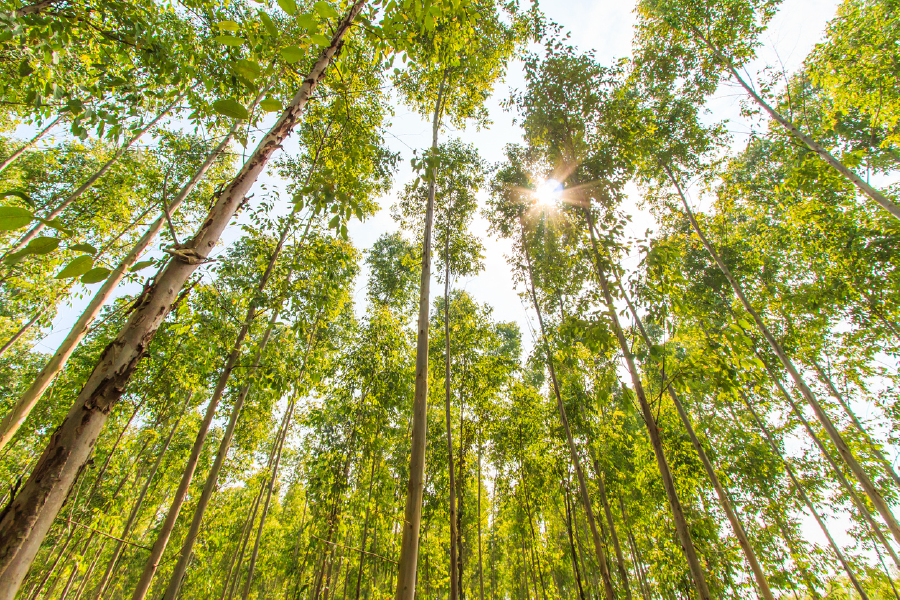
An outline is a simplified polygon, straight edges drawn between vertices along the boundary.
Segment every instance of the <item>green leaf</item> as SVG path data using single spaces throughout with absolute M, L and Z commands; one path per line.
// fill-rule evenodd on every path
M 108 268 L 98 267 L 90 270 L 80 277 L 80 281 L 85 284 L 92 284 L 100 282 L 106 279 L 111 272 Z
M 340 222 L 340 216 L 336 215 L 329 221 L 328 226 L 329 229 L 333 228 L 337 228 Z
M 273 112 L 282 110 L 282 104 L 278 101 L 274 99 L 270 98 L 266 98 L 259 103 L 262 109 L 268 112 Z
M 260 20 L 261 20 L 268 33 L 273 36 L 277 35 L 279 30 L 268 14 L 263 11 L 259 11 Z
M 146 261 L 141 261 L 134 264 L 129 270 L 129 272 L 135 272 L 143 269 L 153 265 L 155 261 L 151 260 L 144 260 Z
M 317 29 L 318 25 L 318 21 L 312 13 L 305 13 L 297 16 L 296 20 L 299 26 L 309 31 Z
M 84 243 L 80 243 L 70 246 L 69 245 L 69 249 L 74 251 L 81 252 L 89 254 L 97 254 L 97 249 L 89 244 Z
M 282 48 L 279 52 L 282 57 L 287 63 L 292 64 L 297 62 L 303 58 L 305 54 L 301 47 L 295 45 Z
M 19 198 L 28 204 L 34 206 L 30 196 L 23 190 L 19 189 L 12 189 L 0 193 L 0 198 L 4 198 L 10 196 L 18 197 Z
M 60 246 L 60 241 L 58 238 L 42 236 L 33 239 L 22 251 L 28 254 L 45 255 L 55 250 Z
M 220 114 L 228 117 L 246 120 L 249 116 L 247 109 L 241 104 L 235 100 L 231 99 L 222 99 L 214 102 L 213 107 L 216 112 Z
M 256 81 L 262 73 L 262 69 L 259 64 L 254 61 L 246 59 L 241 59 L 236 62 L 234 67 L 236 72 L 240 75 L 251 81 Z
M 26 226 L 33 220 L 34 216 L 31 212 L 23 208 L 5 206 L 0 208 L 0 231 L 9 231 L 18 229 Z
M 228 46 L 236 47 L 240 46 L 244 44 L 244 40 L 241 38 L 229 35 L 220 35 L 213 38 L 218 42 Z
M 88 255 L 81 255 L 69 262 L 55 277 L 57 279 L 64 279 L 78 277 L 83 275 L 92 269 L 94 260 L 92 256 Z
M 19 262 L 19 261 L 30 253 L 23 249 L 8 255 L 2 260 L 9 265 L 13 265 Z
M 65 227 L 62 223 L 59 218 L 55 218 L 51 220 L 47 220 L 41 219 L 44 224 L 63 233 L 67 235 L 72 235 L 74 232 L 69 228 Z
M 335 19 L 340 17 L 339 13 L 330 5 L 326 2 L 320 0 L 314 4 L 314 10 L 321 16 L 325 19 L 331 18 L 335 18 Z
M 290 15 L 294 15 L 297 11 L 297 5 L 295 0 L 277 0 L 278 5 L 282 8 L 283 11 Z
M 28 62 L 27 60 L 19 64 L 18 72 L 21 77 L 25 77 L 29 75 L 35 71 Z
M 329 46 L 331 42 L 330 38 L 322 34 L 312 34 L 310 40 L 320 46 L 324 47 Z
M 225 20 L 217 23 L 218 28 L 223 31 L 238 32 L 240 31 L 240 26 L 237 22 L 229 20 Z

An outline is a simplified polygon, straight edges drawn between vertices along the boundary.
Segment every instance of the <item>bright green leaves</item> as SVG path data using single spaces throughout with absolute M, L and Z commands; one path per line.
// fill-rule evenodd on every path
M 233 47 L 238 47 L 244 45 L 244 40 L 241 38 L 225 34 L 214 37 L 215 40 L 225 45 Z
M 259 64 L 254 61 L 246 59 L 239 59 L 234 66 L 235 72 L 249 81 L 254 82 L 259 78 L 262 73 L 262 69 Z
M 292 64 L 301 60 L 305 55 L 303 49 L 295 45 L 283 48 L 278 52 L 287 63 Z
M 320 46 L 325 47 L 330 45 L 331 39 L 326 36 L 322 34 L 314 34 L 310 36 L 311 41 Z
M 308 31 L 312 31 L 316 30 L 318 26 L 318 22 L 312 13 L 305 13 L 297 16 L 296 21 L 299 26 Z
M 269 15 L 263 11 L 258 11 L 260 19 L 264 26 L 267 32 L 272 36 L 276 36 L 279 32 L 278 28 Z
M 213 109 L 218 113 L 224 116 L 237 119 L 246 120 L 249 116 L 248 110 L 240 103 L 233 99 L 222 99 L 218 100 L 213 103 Z
M 260 102 L 260 107 L 267 112 L 274 112 L 282 110 L 282 103 L 270 97 L 265 99 Z
M 280 8 L 286 13 L 292 16 L 297 13 L 297 5 L 295 0 L 276 0 Z
M 7 264 L 15 264 L 25 257 L 31 255 L 43 255 L 51 253 L 59 247 L 61 241 L 57 238 L 41 236 L 35 238 L 24 248 L 7 256 L 4 260 Z
M 34 214 L 24 208 L 7 206 L 5 207 L 0 207 L 0 231 L 11 231 L 24 227 L 34 219 Z
M 79 243 L 68 247 L 70 250 L 84 253 L 93 255 L 97 253 L 97 249 L 93 246 L 89 244 L 83 243 Z
M 338 12 L 330 5 L 326 2 L 320 0 L 314 4 L 314 9 L 316 13 L 320 15 L 324 19 L 338 19 L 340 16 Z
M 55 277 L 57 279 L 64 279 L 78 277 L 82 276 L 93 268 L 94 258 L 89 255 L 81 255 L 69 262 Z
M 225 20 L 227 21 L 222 21 L 217 24 L 218 28 L 223 31 L 227 31 L 231 32 L 236 33 L 240 31 L 240 26 L 236 21 Z
M 109 269 L 101 267 L 97 267 L 86 272 L 80 279 L 81 282 L 85 284 L 91 284 L 98 283 L 104 280 L 109 276 L 111 272 Z
M 147 260 L 143 261 L 140 261 L 134 264 L 129 270 L 129 272 L 136 272 L 145 268 L 152 266 L 155 262 L 152 260 Z

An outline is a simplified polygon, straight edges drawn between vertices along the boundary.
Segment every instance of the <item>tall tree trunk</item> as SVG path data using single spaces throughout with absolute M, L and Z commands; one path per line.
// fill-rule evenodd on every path
M 376 462 L 375 449 L 373 446 L 372 461 L 368 489 L 366 507 L 366 511 L 360 545 L 360 555 L 359 566 L 356 584 L 355 596 L 355 600 L 360 600 L 360 595 L 362 575 L 366 556 L 365 549 L 370 518 L 371 500 Z
M 900 207 L 870 185 L 830 153 L 820 144 L 800 131 L 792 122 L 771 106 L 742 78 L 730 59 L 723 54 L 720 49 L 710 42 L 694 25 L 689 26 L 706 46 L 722 61 L 730 75 L 741 85 L 747 93 L 766 113 L 789 133 L 821 158 L 836 171 L 895 218 L 900 219 Z
M 799 568 L 803 581 L 809 592 L 810 596 L 814 600 L 820 600 L 821 596 L 818 591 L 805 561 L 798 560 L 804 558 L 807 554 L 796 547 L 795 541 L 787 526 L 779 513 L 779 509 L 776 505 L 773 514 L 773 518 L 786 544 L 791 557 L 795 565 Z M 769 497 L 770 501 L 774 505 L 774 501 Z
M 536 551 L 537 541 L 534 526 L 525 476 L 524 465 L 525 461 L 521 438 L 521 430 L 519 431 L 520 437 L 520 451 L 522 455 L 522 460 L 520 466 L 520 474 L 525 504 L 526 513 L 531 539 L 530 551 L 533 571 L 537 573 L 540 579 L 543 600 L 547 600 L 545 581 L 543 575 L 543 570 L 537 560 Z
M 617 498 L 628 541 L 638 576 L 640 589 L 644 600 L 650 600 L 651 596 L 648 583 L 635 537 L 632 532 L 629 520 L 621 496 Z
M 111 579 L 114 570 L 124 548 L 125 543 L 153 481 L 172 439 L 179 427 L 184 414 L 190 405 L 192 397 L 188 395 L 182 410 L 158 454 L 156 461 L 151 469 L 126 521 L 112 555 L 108 562 L 107 567 L 95 593 L 97 600 L 101 599 Z
M 565 434 L 571 460 L 576 473 L 582 503 L 592 535 L 595 553 L 600 568 L 607 600 L 614 600 L 615 594 L 598 530 L 585 480 L 580 458 L 570 429 L 565 407 L 562 401 L 547 333 L 543 321 L 542 311 L 536 295 L 532 266 L 527 244 L 525 223 L 521 213 L 519 217 L 523 250 L 525 255 L 528 274 L 528 282 L 530 293 L 537 314 L 553 390 L 556 398 L 557 408 Z
M 758 329 L 780 361 L 812 409 L 841 456 L 861 485 L 877 510 L 884 520 L 896 541 L 900 544 L 900 527 L 869 475 L 858 461 L 834 424 L 786 353 L 770 331 L 744 294 L 742 288 L 720 256 L 700 228 L 696 219 L 679 184 L 668 166 L 664 165 L 668 177 L 677 190 L 691 225 L 704 247 L 713 259 L 745 309 L 752 317 Z
M 0 600 L 12 600 L 37 551 L 85 461 L 110 412 L 122 395 L 132 374 L 185 282 L 216 244 L 225 228 L 275 151 L 290 133 L 303 111 L 312 91 L 322 78 L 351 24 L 367 1 L 357 0 L 338 24 L 330 44 L 324 49 L 294 98 L 231 183 L 222 190 L 208 216 L 194 237 L 181 248 L 153 284 L 140 295 L 128 321 L 115 340 L 108 345 L 61 426 L 55 431 L 30 477 L 16 497 L 0 514 Z
M 774 439 L 742 390 L 737 390 L 744 404 L 748 409 L 757 425 L 762 432 L 771 450 L 780 460 L 793 483 L 799 495 L 808 508 L 828 540 L 831 547 L 855 588 L 863 600 L 868 600 L 868 596 L 855 574 L 852 568 L 835 542 L 828 529 L 806 492 L 804 487 L 797 478 L 788 462 L 780 452 Z M 738 421 L 735 414 L 735 421 Z
M 50 306 L 50 304 L 46 304 L 37 311 L 35 312 L 34 316 L 19 329 L 0 349 L 0 357 L 10 348 L 36 323 L 40 317 Z M 0 449 L 2 449 L 4 445 L 2 436 L 0 439 Z
M 482 454 L 482 449 L 480 437 L 479 437 L 477 461 L 477 465 L 478 479 L 477 483 L 478 487 L 477 498 L 477 511 L 478 527 L 477 531 L 478 539 L 478 560 L 479 582 L 479 600 L 484 600 L 483 564 L 482 553 L 482 510 L 481 506 L 482 488 L 481 462 Z
M 666 384 L 666 390 L 673 403 L 709 478 L 715 490 L 720 503 L 738 540 L 744 554 L 752 571 L 761 595 L 766 600 L 775 600 L 764 571 L 761 566 L 744 527 L 733 507 L 731 500 L 719 479 L 715 469 L 702 446 L 693 427 L 689 416 L 674 389 L 670 384 Z M 633 303 L 620 281 L 617 286 L 622 297 L 625 301 L 644 342 L 648 349 L 653 346 Z M 592 240 L 596 237 L 591 223 L 592 231 Z M 657 364 L 657 368 L 662 370 L 662 365 Z M 594 244 L 595 252 L 598 247 Z
M 415 385 L 412 416 L 410 462 L 398 570 L 395 600 L 413 600 L 415 596 L 416 572 L 424 486 L 424 476 L 427 427 L 428 366 L 430 289 L 432 254 L 432 236 L 436 175 L 432 168 L 427 197 L 423 242 L 416 352 Z M 432 126 L 432 156 L 436 155 L 444 88 L 446 80 L 446 75 L 442 79 L 435 105 Z
M 590 447 L 592 461 L 597 478 L 598 486 L 606 520 L 609 526 L 614 549 L 616 555 L 617 567 L 626 597 L 629 600 L 632 598 L 628 575 L 615 524 L 609 503 L 604 479 L 602 470 L 598 461 L 594 455 L 593 447 Z
M 165 223 L 166 215 L 161 215 L 155 222 L 151 224 L 136 244 L 104 281 L 56 351 L 0 424 L 0 449 L 6 445 L 30 413 L 54 378 L 62 369 L 102 309 L 112 296 L 119 284 L 131 268 L 152 243 Z M 226 150 L 241 121 L 236 121 L 229 132 L 217 147 L 212 151 L 194 174 L 165 209 L 169 215 L 175 212 L 190 194 L 219 156 Z M 264 96 L 264 90 L 257 97 L 250 109 L 252 111 L 256 105 Z
M 459 575 L 458 535 L 458 519 L 452 433 L 451 404 L 451 357 L 449 319 L 449 291 L 450 272 L 449 249 L 449 229 L 445 239 L 445 256 L 444 317 L 445 365 L 445 415 L 448 464 L 449 491 L 450 551 L 450 600 L 458 600 L 460 588 Z
M 606 306 L 606 312 L 626 363 L 650 439 L 670 508 L 681 547 L 687 561 L 699 599 L 704 600 L 711 600 L 704 569 L 698 556 L 692 538 L 664 451 L 659 427 L 648 401 L 629 345 L 619 320 L 603 261 L 594 233 L 594 226 L 590 206 L 585 206 L 584 213 L 587 223 L 595 259 L 594 264 Z
M 577 553 L 573 537 L 572 510 L 570 507 L 568 488 L 564 487 L 565 523 L 568 536 L 570 550 L 573 566 L 573 571 L 575 575 L 580 600 L 587 600 L 584 591 L 582 584 Z
M 272 467 L 265 501 L 261 515 L 256 538 L 251 554 L 246 582 L 244 589 L 243 596 L 244 600 L 248 600 L 261 540 L 275 482 L 277 478 L 279 465 L 285 440 L 287 436 L 295 406 L 296 400 L 299 395 L 299 389 L 295 388 L 294 397 L 287 408 L 285 417 L 281 429 L 280 440 L 274 462 Z
M 220 600 L 230 599 L 237 584 L 239 583 L 245 550 L 250 537 L 255 520 L 259 505 L 266 488 L 266 482 L 263 481 L 256 495 L 249 511 L 240 535 L 238 539 L 236 551 L 232 556 L 225 582 L 221 593 Z M 270 460 L 267 466 L 267 470 L 271 465 L 271 455 Z M 234 575 L 234 581 L 232 581 L 232 575 Z
M 831 394 L 841 405 L 869 446 L 876 457 L 883 465 L 886 473 L 900 489 L 900 478 L 891 466 L 891 464 L 882 453 L 879 445 L 875 442 L 844 398 L 842 394 L 838 391 L 831 379 L 816 361 L 812 359 L 812 363 L 819 376 L 825 384 Z
M 46 227 L 46 221 L 51 221 L 57 217 L 85 192 L 91 188 L 95 183 L 109 171 L 112 167 L 145 133 L 151 129 L 174 108 L 178 105 L 187 93 L 187 90 L 181 94 L 149 123 L 139 131 L 121 147 L 95 172 L 83 183 L 59 204 L 51 210 L 10 248 L 5 252 L 4 257 L 21 249 Z
M 27 142 L 18 148 L 7 158 L 0 163 L 0 174 L 4 171 L 24 153 L 29 148 L 42 138 L 54 127 L 58 124 L 62 117 L 58 116 L 50 122 L 46 126 Z

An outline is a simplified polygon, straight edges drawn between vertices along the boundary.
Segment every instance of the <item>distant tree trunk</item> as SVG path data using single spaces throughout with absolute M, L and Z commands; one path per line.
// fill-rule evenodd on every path
M 0 174 L 13 163 L 29 148 L 42 138 L 54 127 L 58 124 L 62 117 L 58 116 L 45 127 L 27 142 L 18 148 L 8 157 L 0 163 Z
M 617 498 L 624 525 L 626 529 L 627 538 L 635 565 L 638 576 L 641 592 L 644 600 L 650 600 L 651 596 L 637 543 L 632 532 L 630 524 L 621 496 Z
M 589 205 L 584 210 L 594 254 L 594 264 L 597 277 L 600 284 L 610 322 L 625 360 L 645 423 L 657 463 L 682 550 L 688 563 L 695 587 L 700 600 L 712 600 L 706 581 L 704 569 L 697 554 L 684 513 L 664 451 L 659 427 L 649 403 L 628 342 L 621 327 L 609 283 L 594 233 L 593 217 Z
M 445 412 L 449 486 L 450 556 L 450 600 L 458 600 L 460 588 L 458 541 L 459 536 L 455 474 L 453 451 L 451 410 L 451 357 L 449 319 L 449 285 L 450 275 L 449 246 L 449 231 L 445 238 L 445 254 L 446 258 L 444 296 L 445 377 Z
M 851 566 L 847 561 L 832 537 L 826 525 L 812 503 L 803 486 L 795 475 L 790 465 L 782 455 L 768 429 L 756 412 L 752 405 L 742 391 L 738 390 L 741 399 L 752 415 L 755 422 L 762 432 L 771 450 L 779 459 L 793 483 L 797 492 L 812 514 L 820 528 L 824 533 L 843 568 L 847 574 L 862 600 L 868 600 L 867 594 L 855 574 Z M 738 422 L 737 416 L 734 415 L 735 421 Z
M 0 424 L 0 449 L 6 445 L 30 413 L 57 374 L 61 371 L 80 342 L 89 331 L 91 325 L 109 300 L 128 271 L 152 243 L 165 223 L 166 216 L 162 215 L 150 225 L 136 244 L 104 281 L 58 348 Z M 235 122 L 230 131 L 168 205 L 166 211 L 170 214 L 174 213 L 202 179 L 216 160 L 227 148 L 239 124 Z M 251 110 L 262 97 L 261 93 Z
M 10 248 L 5 252 L 4 257 L 23 248 L 46 227 L 46 221 L 51 221 L 57 217 L 86 191 L 92 187 L 100 178 L 104 176 L 117 161 L 148 131 L 152 128 L 174 108 L 178 105 L 188 92 L 184 92 L 176 98 L 174 102 L 168 106 L 149 123 L 139 131 L 121 147 L 95 172 L 63 201 L 51 210 Z
M 690 224 L 704 247 L 713 259 L 745 309 L 752 317 L 758 329 L 780 361 L 814 412 L 845 462 L 862 486 L 871 501 L 888 526 L 896 541 L 900 544 L 900 527 L 869 475 L 857 460 L 834 424 L 786 353 L 770 331 L 744 294 L 742 288 L 720 256 L 700 228 L 696 219 L 679 184 L 668 166 L 664 165 L 668 177 L 677 190 L 687 215 Z
M 830 378 L 815 360 L 810 360 L 819 376 L 825 384 L 831 394 L 841 405 L 854 424 L 857 429 L 864 438 L 875 456 L 882 464 L 886 473 L 900 489 L 900 478 L 894 470 L 889 462 L 882 453 L 879 446 L 872 438 L 842 395 L 837 389 Z
M 368 531 L 370 516 L 372 490 L 374 481 L 374 475 L 376 463 L 375 448 L 373 447 L 371 468 L 369 480 L 366 507 L 366 511 L 360 545 L 360 553 L 359 566 L 356 584 L 355 596 L 355 600 L 360 600 L 360 595 L 362 575 L 366 558 L 365 549 Z
M 107 567 L 95 593 L 95 597 L 100 600 L 104 593 L 123 550 L 128 536 L 135 521 L 168 448 L 170 443 L 179 427 L 184 414 L 190 405 L 192 397 L 188 395 L 186 401 L 161 449 L 153 466 L 147 476 L 144 484 L 135 502 L 119 537 L 121 538 L 115 546 L 111 557 L 108 562 Z
M 573 567 L 580 600 L 587 600 L 582 586 L 581 575 L 578 562 L 578 558 L 573 536 L 572 516 L 570 507 L 569 496 L 567 487 L 565 486 L 563 495 L 566 515 L 565 524 L 568 537 Z
M 255 497 L 247 516 L 238 541 L 236 551 L 233 555 L 222 591 L 220 600 L 231 599 L 235 588 L 240 582 L 243 559 L 247 544 L 249 540 L 263 494 L 266 488 L 266 482 L 263 481 Z M 270 459 L 267 465 L 267 469 L 270 468 L 272 456 L 270 454 Z M 234 575 L 234 579 L 232 582 L 232 575 Z
M 36 323 L 40 317 L 50 306 L 49 303 L 40 308 L 29 321 L 22 326 L 0 349 L 0 357 L 11 347 Z M 0 437 L 0 450 L 5 445 Z
M 139 362 L 185 282 L 216 244 L 234 214 L 276 150 L 288 136 L 299 119 L 312 92 L 334 56 L 351 24 L 367 1 L 357 0 L 337 25 L 330 44 L 325 47 L 291 102 L 229 185 L 224 188 L 194 237 L 182 247 L 156 279 L 139 297 L 126 325 L 102 353 L 96 366 L 62 424 L 54 433 L 30 477 L 16 497 L 0 514 L 0 600 L 12 600 L 90 451 L 110 412 L 118 402 Z
M 399 560 L 395 600 L 413 600 L 415 596 L 416 574 L 423 495 L 427 423 L 429 321 L 430 286 L 432 258 L 431 254 L 436 176 L 432 168 L 427 197 L 423 242 L 416 352 L 415 383 L 412 417 L 409 475 Z M 446 75 L 442 79 L 435 105 L 432 127 L 432 157 L 436 155 L 437 144 Z
M 477 536 L 478 534 L 478 559 L 479 581 L 479 600 L 484 600 L 483 564 L 482 555 L 482 518 L 481 497 L 482 487 L 481 464 L 482 452 L 481 441 L 479 437 L 477 461 L 478 475 L 477 513 L 478 525 Z
M 578 481 L 581 500 L 592 535 L 596 557 L 600 568 L 607 600 L 614 600 L 615 594 L 592 508 L 579 455 L 573 438 L 557 381 L 553 358 L 543 320 L 542 311 L 536 295 L 532 266 L 527 244 L 525 223 L 521 213 L 519 217 L 521 229 L 522 245 L 526 260 L 530 293 L 537 315 L 552 386 L 557 402 L 557 408 L 566 437 L 570 456 Z
M 594 449 L 590 447 L 591 456 L 597 479 L 599 492 L 605 515 L 610 531 L 616 556 L 617 566 L 624 590 L 626 598 L 630 600 L 632 599 L 628 575 L 613 517 L 609 503 L 602 471 L 599 462 L 594 455 Z
M 522 460 L 520 464 L 520 474 L 522 485 L 522 490 L 525 502 L 526 516 L 528 520 L 528 524 L 531 537 L 530 551 L 532 566 L 532 570 L 537 573 L 540 581 L 543 600 L 547 600 L 545 581 L 543 575 L 543 570 L 537 560 L 536 551 L 537 541 L 535 532 L 525 476 L 524 467 L 524 449 L 522 448 L 521 433 L 520 429 L 520 451 L 522 454 Z

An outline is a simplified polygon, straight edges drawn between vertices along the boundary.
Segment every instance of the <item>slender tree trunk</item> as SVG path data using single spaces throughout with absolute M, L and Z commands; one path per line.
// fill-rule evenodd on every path
M 241 388 L 233 405 L 225 431 L 221 440 L 213 463 L 194 511 L 190 527 L 185 537 L 180 554 L 169 581 L 163 599 L 168 600 L 175 598 L 179 584 L 186 571 L 205 511 L 213 493 L 233 437 L 235 428 L 250 387 L 250 381 Z M 261 340 L 251 370 L 251 374 L 257 370 L 263 353 L 268 343 L 280 312 L 277 310 L 273 312 L 266 330 Z M 137 589 L 132 600 L 143 600 L 143 596 L 137 597 Z
M 805 585 L 810 595 L 813 600 L 820 600 L 821 596 L 818 591 L 805 562 L 798 559 L 805 558 L 806 554 L 796 547 L 795 541 L 779 513 L 779 510 L 776 504 L 773 514 L 773 518 L 780 533 L 786 544 L 792 560 L 799 569 Z M 774 506 L 774 502 L 770 497 L 769 500 Z
M 179 105 L 187 92 L 183 92 L 175 101 L 168 106 L 113 154 L 107 161 L 83 183 L 59 204 L 51 210 L 26 233 L 5 253 L 4 257 L 23 248 L 46 227 L 46 221 L 51 221 L 57 217 L 85 192 L 91 188 L 95 183 L 109 171 L 112 167 L 145 133 L 151 129 L 174 108 Z
M 581 500 L 592 535 L 596 557 L 600 568 L 607 600 L 614 600 L 615 596 L 600 537 L 591 504 L 579 455 L 570 429 L 565 407 L 562 401 L 547 333 L 543 322 L 542 311 L 536 295 L 532 266 L 527 244 L 525 224 L 521 214 L 519 218 L 521 229 L 523 250 L 526 258 L 526 264 L 528 272 L 528 281 L 530 292 L 537 314 L 553 390 L 557 401 L 557 407 L 566 437 L 571 460 L 575 470 L 579 485 Z
M 445 410 L 449 487 L 450 557 L 450 600 L 459 600 L 458 538 L 459 534 L 458 530 L 456 489 L 452 434 L 451 403 L 451 357 L 449 319 L 449 283 L 450 277 L 449 244 L 449 232 L 445 238 L 445 260 L 444 313 L 445 363 Z
M 294 396 L 287 409 L 281 433 L 280 440 L 269 480 L 268 488 L 266 494 L 266 498 L 261 515 L 256 538 L 253 549 L 251 553 L 247 577 L 244 589 L 243 596 L 244 600 L 248 600 L 261 540 L 275 482 L 277 478 L 278 470 L 284 444 L 290 425 L 295 406 L 296 400 L 299 395 L 299 389 L 295 389 Z
M 482 553 L 482 510 L 481 506 L 482 488 L 481 462 L 482 454 L 481 440 L 479 438 L 477 461 L 478 478 L 477 507 L 478 531 L 477 529 L 478 541 L 478 559 L 479 581 L 479 600 L 484 600 L 483 564 Z
M 0 357 L 19 340 L 38 320 L 43 313 L 51 306 L 48 304 L 39 309 L 30 320 L 21 327 L 0 349 Z M 4 445 L 0 437 L 0 449 L 2 449 Z
M 715 469 L 702 446 L 691 423 L 690 418 L 673 387 L 666 383 L 666 390 L 676 408 L 680 418 L 686 429 L 693 445 L 715 490 L 720 503 L 738 540 L 744 554 L 753 573 L 761 594 L 765 600 L 775 600 L 764 571 L 761 566 L 744 527 L 739 518 L 724 487 L 722 486 Z M 653 345 L 631 300 L 624 288 L 619 281 L 618 288 L 622 297 L 626 302 L 633 319 L 647 348 L 651 348 Z M 592 240 L 596 238 L 592 224 Z M 595 242 L 593 247 L 597 252 L 597 246 Z
M 780 460 L 793 483 L 798 494 L 806 505 L 825 535 L 842 566 L 862 600 L 868 600 L 867 594 L 854 573 L 852 568 L 835 542 L 828 529 L 806 492 L 804 488 L 795 475 L 790 465 L 781 453 L 768 429 L 754 409 L 743 391 L 738 390 L 739 395 L 753 417 L 755 422 L 762 432 L 771 450 Z M 738 417 L 735 415 L 736 423 Z
M 372 462 L 369 480 L 366 507 L 366 511 L 360 545 L 360 555 L 359 566 L 356 584 L 355 596 L 355 600 L 360 600 L 360 595 L 362 575 L 366 556 L 365 551 L 365 547 L 370 519 L 371 499 L 374 480 L 374 475 L 376 463 L 375 449 L 373 446 L 373 451 Z
M 104 281 L 56 351 L 0 424 L 0 449 L 6 445 L 30 413 L 57 374 L 61 371 L 69 358 L 85 335 L 101 310 L 105 306 L 128 271 L 152 243 L 165 223 L 166 216 L 162 215 L 148 228 L 138 242 Z M 229 132 L 221 142 L 208 156 L 189 181 L 185 184 L 166 209 L 169 215 L 175 212 L 190 194 L 219 156 L 226 150 L 241 122 L 236 121 Z M 251 112 L 264 95 L 265 89 L 250 108 Z
M 536 560 L 536 551 L 537 541 L 535 532 L 525 476 L 524 467 L 524 450 L 522 449 L 521 434 L 520 430 L 520 451 L 522 454 L 522 461 L 520 465 L 520 475 L 522 483 L 522 489 L 525 501 L 526 515 L 528 519 L 529 530 L 531 535 L 531 552 L 532 568 L 538 575 L 540 579 L 543 600 L 547 600 L 545 583 L 543 575 L 543 570 Z
M 867 442 L 873 453 L 876 457 L 883 465 L 886 473 L 900 489 L 900 478 L 894 470 L 889 462 L 882 453 L 880 447 L 872 438 L 849 405 L 828 376 L 816 361 L 812 360 L 813 365 L 819 376 L 825 384 L 831 394 L 841 405 L 854 424 L 857 429 Z
M 694 32 L 711 51 L 721 60 L 732 77 L 744 88 L 747 93 L 769 116 L 783 127 L 791 135 L 805 145 L 863 193 L 868 196 L 894 217 L 900 219 L 900 207 L 870 185 L 813 139 L 800 131 L 793 123 L 765 101 L 741 76 L 730 60 L 695 27 L 691 26 Z
M 617 566 L 624 590 L 626 598 L 629 600 L 632 598 L 627 570 L 626 571 L 625 563 L 608 498 L 603 473 L 598 460 L 593 456 L 594 452 L 593 448 L 591 447 L 592 460 L 597 478 L 601 501 L 609 528 L 616 556 Z
M 577 553 L 573 537 L 572 518 L 572 510 L 570 507 L 569 495 L 567 487 L 564 490 L 564 501 L 566 517 L 565 522 L 569 543 L 574 572 L 580 600 L 586 600 L 584 590 L 582 584 Z
M 111 579 L 114 570 L 124 548 L 125 542 L 144 501 L 171 441 L 179 427 L 184 414 L 190 405 L 192 397 L 189 395 L 169 434 L 158 454 L 156 461 L 151 469 L 126 521 L 118 542 L 114 548 L 112 556 L 108 562 L 107 567 L 95 593 L 97 600 L 101 599 Z
M 871 478 L 855 457 L 838 430 L 807 384 L 791 360 L 752 306 L 744 294 L 742 288 L 711 243 L 702 232 L 682 190 L 669 167 L 665 164 L 666 173 L 678 192 L 692 228 L 727 280 L 746 311 L 751 315 L 758 329 L 783 365 L 815 414 L 846 464 L 862 486 L 869 498 L 884 520 L 896 541 L 900 544 L 900 527 L 883 498 L 876 488 Z
M 432 168 L 427 199 L 423 243 L 416 353 L 415 384 L 412 417 L 410 463 L 399 560 L 395 600 L 413 600 L 415 595 L 419 534 L 421 522 L 427 428 L 428 367 L 430 287 L 432 256 L 432 234 L 436 177 Z M 432 127 L 432 158 L 436 155 L 444 88 L 447 76 L 442 79 L 435 105 Z
M 115 340 L 108 345 L 61 426 L 55 431 L 30 477 L 16 497 L 0 514 L 0 600 L 12 600 L 37 551 L 85 461 L 110 412 L 122 395 L 132 374 L 185 282 L 216 244 L 225 228 L 275 151 L 290 133 L 303 111 L 313 89 L 322 78 L 351 24 L 367 1 L 357 0 L 337 26 L 330 45 L 324 49 L 291 103 L 268 133 L 232 182 L 222 190 L 208 216 L 193 239 L 183 246 L 152 285 L 141 294 L 128 321 Z
M 50 122 L 50 123 L 27 142 L 14 151 L 11 155 L 0 163 L 0 174 L 4 171 L 13 163 L 29 148 L 42 138 L 54 127 L 58 124 L 62 117 L 58 116 Z
M 266 487 L 264 480 L 255 496 L 238 541 L 236 551 L 232 556 L 225 582 L 220 599 L 225 600 L 226 597 L 230 599 L 235 587 L 239 582 L 243 559 L 246 548 L 253 526 L 261 499 Z M 267 470 L 271 465 L 271 455 L 270 460 L 267 466 Z M 232 575 L 234 575 L 234 580 L 232 583 Z

